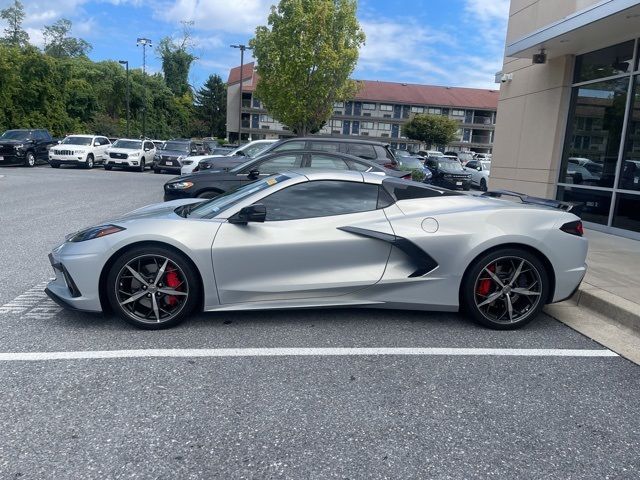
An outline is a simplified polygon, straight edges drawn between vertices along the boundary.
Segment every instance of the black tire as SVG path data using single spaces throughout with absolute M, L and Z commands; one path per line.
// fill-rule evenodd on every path
M 112 170 L 112 166 L 108 164 L 105 163 L 104 165 L 104 169 L 108 171 Z
M 51 162 L 50 165 L 53 168 L 58 168 L 60 167 L 60 163 L 55 162 Z
M 35 155 L 32 151 L 28 151 L 25 157 L 24 166 L 30 168 L 34 167 L 36 163 L 36 159 Z
M 201 292 L 199 277 L 195 269 L 183 254 L 162 246 L 146 246 L 142 245 L 126 252 L 113 263 L 107 275 L 107 296 L 112 309 L 125 321 L 141 329 L 156 330 L 173 327 L 185 320 L 200 304 Z M 125 267 L 129 262 L 147 259 L 151 257 L 161 257 L 167 259 L 178 267 L 182 282 L 179 286 L 187 292 L 186 299 L 181 305 L 180 309 L 167 319 L 158 321 L 152 318 L 144 321 L 130 309 L 142 308 L 151 309 L 142 305 L 135 307 L 136 302 L 130 302 L 131 308 L 123 307 L 118 299 L 124 287 L 121 273 L 127 271 Z M 147 293 L 140 297 L 140 303 L 146 302 L 150 303 L 147 297 L 151 295 Z M 117 281 L 119 284 L 117 293 L 116 288 Z M 161 280 L 167 276 L 166 271 Z M 162 301 L 162 296 L 157 301 Z M 156 274 L 152 272 L 151 277 Z
M 469 191 L 471 187 L 470 184 L 468 185 L 463 186 L 463 190 L 465 191 Z
M 140 172 L 144 172 L 145 171 L 146 163 L 144 158 L 143 157 L 140 161 L 140 165 L 138 169 Z
M 163 171 L 161 169 L 155 168 L 153 169 L 154 173 L 155 174 L 159 174 Z
M 537 256 L 524 249 L 518 248 L 504 248 L 494 250 L 483 255 L 474 261 L 467 270 L 462 282 L 460 295 L 461 309 L 475 321 L 487 327 L 498 330 L 510 330 L 520 328 L 535 319 L 547 302 L 550 287 L 549 276 L 544 265 Z M 493 271 L 507 287 L 511 276 L 517 272 L 516 264 L 522 259 L 531 266 L 531 270 L 522 269 L 523 273 L 515 279 L 514 286 L 509 288 L 506 297 L 503 289 L 496 282 L 490 281 L 494 289 L 490 294 L 488 290 L 485 295 L 481 295 L 479 282 L 486 281 L 479 276 L 492 266 L 500 265 L 500 262 L 511 263 L 509 259 L 519 259 L 512 263 L 514 272 L 507 272 Z M 490 311 L 495 304 L 495 311 L 499 312 L 501 308 L 508 312 L 507 306 L 509 302 L 520 318 L 497 320 Z M 522 286 L 522 279 L 527 280 L 529 276 L 534 280 L 539 280 L 539 287 L 534 284 L 517 289 L 532 292 L 536 290 L 535 294 L 520 295 L 510 289 Z M 502 294 L 487 305 L 486 310 L 482 310 L 477 302 L 484 298 L 488 300 L 490 296 Z M 519 305 L 524 307 L 518 311 Z
M 93 154 L 89 154 L 84 165 L 84 168 L 87 169 L 92 169 L 94 165 L 94 158 Z
M 480 190 L 484 192 L 486 192 L 488 189 L 487 183 L 485 178 L 481 178 L 480 183 Z

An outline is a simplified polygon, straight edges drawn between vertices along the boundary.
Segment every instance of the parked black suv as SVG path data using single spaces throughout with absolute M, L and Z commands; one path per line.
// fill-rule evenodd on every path
M 165 142 L 161 148 L 157 149 L 154 158 L 154 173 L 161 173 L 162 170 L 180 174 L 182 164 L 182 160 L 189 156 L 201 154 L 201 151 L 196 142 L 188 139 L 173 139 Z
M 429 157 L 425 163 L 426 167 L 433 173 L 430 183 L 437 186 L 452 189 L 457 189 L 470 190 L 472 175 L 463 167 L 458 160 L 444 157 Z
M 32 167 L 37 163 L 48 163 L 48 150 L 55 142 L 47 130 L 43 129 L 17 129 L 15 130 L 6 130 L 0 137 L 0 165 L 23 165 L 28 167 Z

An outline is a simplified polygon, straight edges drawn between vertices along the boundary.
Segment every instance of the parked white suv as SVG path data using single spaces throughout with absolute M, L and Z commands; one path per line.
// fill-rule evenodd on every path
M 465 167 L 467 171 L 472 174 L 472 185 L 477 186 L 483 191 L 487 191 L 488 187 L 488 179 L 489 181 L 491 162 L 483 159 L 475 159 L 466 163 Z
M 56 168 L 63 164 L 72 164 L 77 166 L 81 165 L 85 168 L 90 169 L 96 164 L 104 162 L 107 156 L 106 151 L 111 145 L 110 141 L 105 136 L 81 135 L 69 135 L 57 145 L 53 146 L 49 151 L 49 163 L 51 167 Z
M 146 166 L 151 166 L 156 152 L 155 144 L 150 140 L 128 139 L 117 139 L 108 150 L 108 156 L 104 165 L 105 170 L 110 170 L 114 167 L 123 168 L 134 168 L 142 172 L 145 170 Z

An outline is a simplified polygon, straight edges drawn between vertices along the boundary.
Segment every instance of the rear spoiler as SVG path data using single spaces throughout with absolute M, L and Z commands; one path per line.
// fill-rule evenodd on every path
M 519 199 L 521 203 L 538 205 L 563 210 L 567 212 L 570 212 L 580 217 L 581 215 L 584 204 L 580 203 L 567 202 L 531 196 L 521 193 L 505 190 L 486 191 L 481 195 L 493 198 L 500 198 L 504 196 L 515 197 Z

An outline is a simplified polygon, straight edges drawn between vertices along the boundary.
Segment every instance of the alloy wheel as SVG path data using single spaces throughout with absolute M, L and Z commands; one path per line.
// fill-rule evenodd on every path
M 490 261 L 480 272 L 476 279 L 474 287 L 474 297 L 476 308 L 489 321 L 502 324 L 511 324 L 522 321 L 528 317 L 536 308 L 541 301 L 543 287 L 540 273 L 536 267 L 526 259 L 514 256 L 506 256 Z
M 122 267 L 116 278 L 115 290 L 118 303 L 126 315 L 139 322 L 156 324 L 166 322 L 177 316 L 183 309 L 189 297 L 189 287 L 186 275 L 178 265 L 167 257 L 159 255 L 142 255 L 131 260 Z

